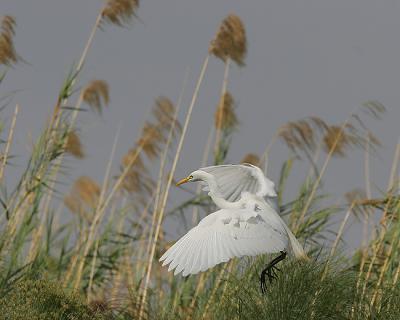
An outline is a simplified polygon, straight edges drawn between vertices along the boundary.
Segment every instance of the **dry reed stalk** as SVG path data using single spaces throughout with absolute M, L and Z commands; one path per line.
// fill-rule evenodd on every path
M 230 63 L 230 59 L 228 56 L 225 61 L 224 75 L 223 82 L 220 95 L 220 99 L 215 116 L 216 120 L 216 133 L 214 149 L 215 154 L 218 154 L 221 136 L 222 125 L 225 117 L 227 108 L 232 108 L 232 105 L 227 101 L 230 97 L 227 97 L 227 90 L 229 71 Z
M 229 92 L 225 92 L 221 97 L 220 101 L 217 107 L 215 114 L 215 125 L 217 133 L 221 134 L 223 130 L 230 129 L 234 128 L 238 124 L 238 120 L 234 110 L 234 106 L 235 102 L 232 96 Z
M 160 122 L 164 122 L 163 118 L 168 117 L 168 121 L 171 125 L 170 126 L 166 144 L 160 161 L 160 165 L 158 175 L 155 199 L 151 227 L 149 233 L 149 238 L 148 245 L 146 251 L 146 257 L 150 257 L 151 243 L 152 239 L 156 221 L 157 213 L 160 206 L 160 200 L 162 193 L 161 186 L 164 179 L 164 174 L 165 168 L 167 161 L 168 152 L 172 143 L 175 130 L 175 126 L 177 123 L 177 119 L 181 106 L 187 81 L 187 72 L 182 85 L 182 89 L 178 99 L 178 103 L 175 109 L 171 103 L 172 108 L 170 107 L 170 112 L 173 112 L 172 118 L 168 113 L 155 113 L 160 115 L 156 116 Z
M 106 170 L 99 198 L 94 215 L 93 220 L 89 228 L 88 236 L 84 248 L 83 256 L 78 265 L 74 286 L 74 289 L 77 289 L 80 283 L 85 262 L 87 258 L 90 249 L 93 243 L 97 230 L 97 228 L 101 221 L 104 215 L 105 208 L 101 207 L 105 194 L 110 177 L 111 167 L 115 153 L 117 143 L 119 138 L 120 126 L 117 131 Z
M 332 259 L 333 256 L 335 252 L 340 239 L 342 236 L 344 229 L 344 228 L 351 213 L 355 204 L 354 200 L 350 206 L 340 226 L 336 237 L 334 243 L 332 247 L 326 263 L 321 277 L 321 282 L 324 280 L 327 274 L 328 270 L 328 263 L 330 259 Z M 311 319 L 314 319 L 315 315 L 315 311 L 314 308 L 316 301 L 317 298 L 321 291 L 321 289 L 318 289 L 315 293 L 312 301 L 311 304 L 312 311 L 311 312 Z
M 25 261 L 26 264 L 32 263 L 38 254 L 39 252 L 40 247 L 42 243 L 42 238 L 44 227 L 45 227 L 48 215 L 48 211 L 46 211 L 45 214 L 39 213 L 39 218 L 40 220 L 39 227 L 35 229 L 33 233 L 30 248 L 27 257 Z M 62 207 L 63 209 L 63 204 L 61 203 L 56 211 L 54 217 L 56 217 L 60 214 Z M 54 220 L 53 223 L 53 229 L 56 229 Z
M 198 295 L 203 288 L 208 274 L 208 270 L 206 271 L 201 273 L 198 279 L 194 294 L 193 295 L 191 303 L 189 308 L 193 311 L 195 306 Z M 187 318 L 187 320 L 190 320 L 192 315 L 193 314 L 189 314 Z
M 394 289 L 394 288 L 397 283 L 400 273 L 400 263 L 399 263 L 396 269 L 392 284 L 392 289 Z
M 395 184 L 396 173 L 398 169 L 400 157 L 400 137 L 399 137 L 395 153 L 394 158 L 391 169 L 389 180 L 389 190 L 393 188 Z
M 94 275 L 98 248 L 99 241 L 98 239 L 95 243 L 94 254 L 92 260 L 91 268 L 90 273 L 88 286 L 87 293 L 87 302 L 88 304 L 91 300 L 91 287 L 92 289 Z
M 334 154 L 337 146 L 340 141 L 344 129 L 350 121 L 350 117 L 348 117 L 343 123 L 340 127 L 340 129 L 337 133 L 336 138 L 333 140 L 328 153 L 319 173 L 314 183 L 309 196 L 303 209 L 295 228 L 294 233 L 296 233 L 303 222 L 306 214 L 311 204 L 323 176 L 328 165 L 330 160 Z
M 216 293 L 220 286 L 222 280 L 223 274 L 228 270 L 226 269 L 230 268 L 233 262 L 233 260 L 230 260 L 229 262 L 225 264 L 219 273 L 217 277 L 215 285 L 209 297 L 205 306 L 205 308 L 202 315 L 202 319 L 205 319 L 208 314 L 208 310 L 210 306 L 212 300 L 213 300 Z
M 393 279 L 391 287 L 392 292 L 394 290 L 398 280 L 400 273 L 400 263 L 399 263 L 396 269 Z M 389 296 L 387 304 L 387 309 L 390 310 L 392 297 L 394 295 L 389 295 Z M 399 250 L 400 249 L 400 245 L 398 245 L 397 250 Z
M 271 139 L 265 148 L 265 149 L 260 159 L 260 165 L 262 164 L 264 167 L 264 172 L 266 175 L 268 168 L 268 160 L 269 152 L 273 145 L 277 140 L 279 137 L 279 131 L 277 131 L 272 137 Z
M 382 268 L 381 266 L 381 271 L 372 297 L 371 300 L 370 305 L 373 306 L 377 297 L 378 291 L 381 284 L 383 280 L 384 275 L 388 266 L 393 249 L 393 242 L 398 236 L 399 232 L 397 232 L 397 237 L 393 236 L 392 241 L 389 245 L 389 249 L 385 259 Z M 400 208 L 400 202 L 399 202 L 393 211 L 395 212 L 399 210 Z
M 102 17 L 100 12 L 97 17 L 94 25 L 91 30 L 89 37 L 86 43 L 74 73 L 79 74 L 83 66 L 92 43 L 96 32 L 98 30 Z M 49 126 L 49 133 L 54 129 L 58 128 L 61 112 L 62 111 L 61 106 L 66 104 L 69 98 L 59 97 L 59 98 L 54 108 L 53 114 Z M 77 77 L 74 77 L 71 82 L 70 86 L 73 87 L 77 81 Z M 76 108 L 73 113 L 73 118 L 76 118 L 78 110 L 78 108 Z M 79 99 L 78 102 L 80 105 Z
M 131 257 L 131 253 L 134 252 L 134 248 L 132 243 L 129 248 L 127 250 L 127 254 L 125 257 L 125 261 L 124 261 L 126 273 L 127 283 L 128 288 L 133 287 L 134 287 L 135 282 L 134 279 L 134 272 L 133 274 L 134 267 L 132 264 Z
M 363 298 L 366 290 L 367 283 L 372 273 L 372 269 L 376 259 L 377 259 L 378 253 L 383 243 L 386 232 L 386 224 L 387 226 L 386 216 L 390 206 L 391 202 L 394 197 L 391 191 L 393 186 L 394 180 L 389 179 L 388 189 L 387 190 L 389 194 L 385 207 L 384 211 L 382 216 L 381 223 L 382 228 L 381 228 L 378 241 L 377 240 L 376 250 L 374 250 L 373 254 L 364 282 L 361 295 L 361 298 Z M 391 169 L 391 178 L 394 171 L 395 173 L 398 163 L 398 159 L 400 156 L 400 138 L 397 144 L 395 153 Z M 391 222 L 394 218 L 393 214 L 390 220 Z
M 164 97 L 160 97 L 156 101 L 155 107 L 153 109 L 153 114 L 157 120 L 156 124 L 147 121 L 142 129 L 142 134 L 136 143 L 135 148 L 130 150 L 123 158 L 122 163 L 123 171 L 116 186 L 120 184 L 122 188 L 129 193 L 141 193 L 150 194 L 155 187 L 153 180 L 147 175 L 147 169 L 140 156 L 141 151 L 145 154 L 150 161 L 161 157 L 162 145 L 171 144 L 172 140 L 181 129 L 180 125 L 176 118 L 170 114 L 175 112 L 175 108 L 170 100 Z M 165 137 L 166 132 L 168 132 L 168 137 Z
M 328 257 L 328 261 L 333 257 L 339 242 L 339 241 L 341 238 L 344 231 L 344 228 L 347 222 L 349 217 L 352 212 L 355 205 L 355 204 L 354 200 L 350 205 L 350 206 L 346 213 L 345 217 L 344 217 L 340 226 L 336 237 L 332 247 L 330 253 Z M 323 275 L 323 279 L 325 276 L 326 275 Z
M 94 24 L 92 28 L 88 39 L 86 43 L 78 63 L 75 69 L 75 74 L 79 74 L 81 71 L 85 62 L 90 48 L 93 42 L 96 32 L 100 27 L 102 22 L 106 22 L 120 26 L 122 26 L 122 21 L 127 21 L 136 15 L 136 11 L 139 5 L 139 0 L 108 0 L 97 16 Z M 58 101 L 54 110 L 53 117 L 51 123 L 58 123 L 59 118 L 61 111 L 61 106 L 67 103 L 68 97 L 67 99 L 63 99 Z M 74 77 L 71 82 L 70 86 L 72 87 L 76 84 L 77 77 Z M 78 108 L 75 108 L 73 116 L 73 123 L 77 115 Z
M 5 150 L 2 156 L 2 161 L 0 169 L 0 183 L 2 180 L 4 175 L 4 171 L 7 163 L 8 156 L 11 146 L 11 144 L 13 140 L 14 133 L 16 122 L 17 117 L 19 110 L 19 106 L 20 105 L 16 104 L 9 132 L 7 139 L 6 144 Z
M 143 264 L 144 264 L 149 253 L 150 240 L 148 241 L 149 243 L 147 247 L 146 248 L 145 255 L 143 255 L 143 249 L 144 245 L 143 244 L 146 239 L 151 239 L 152 235 L 150 231 L 148 232 L 149 227 L 147 223 L 142 232 L 141 236 L 139 240 L 140 245 L 140 249 L 136 256 L 138 257 L 138 258 L 143 256 Z M 157 191 L 155 190 L 151 196 L 148 202 L 142 212 L 138 220 L 138 223 L 141 223 L 148 214 L 151 205 L 156 203 L 155 200 L 156 195 Z M 143 268 L 142 272 L 139 272 L 139 267 L 141 263 L 137 263 L 135 267 L 136 269 L 135 274 L 140 274 L 142 275 L 138 278 L 142 279 L 144 276 L 145 272 L 145 268 Z M 140 301 L 137 302 L 140 303 Z
M 365 264 L 367 259 L 368 252 L 368 248 L 363 248 L 362 253 L 362 255 L 359 269 L 357 278 L 356 289 L 356 296 L 358 296 L 359 291 Z M 354 315 L 354 313 L 356 310 L 355 306 L 357 301 L 355 300 L 354 300 L 350 319 L 353 319 Z
M 16 211 L 11 215 L 7 223 L 5 230 L 4 229 L 5 240 L 2 248 L 1 255 L 8 253 L 9 245 L 13 243 L 16 232 L 18 228 L 19 228 L 24 217 L 24 214 L 28 208 L 31 204 L 33 195 L 31 192 L 27 192 L 23 197 L 23 199 L 21 203 L 18 207 Z M 5 260 L 0 256 L 0 264 Z
M 168 197 L 169 191 L 172 181 L 183 144 L 190 120 L 194 105 L 195 105 L 202 81 L 204 77 L 206 69 L 208 65 L 210 55 L 208 54 L 205 59 L 193 94 L 192 99 L 187 112 L 182 130 L 181 136 L 179 140 L 172 166 L 165 189 L 164 194 L 161 205 L 152 246 L 151 251 L 147 265 L 147 271 L 144 286 L 143 295 L 140 306 L 139 316 L 139 320 L 141 320 L 143 316 L 144 312 L 144 307 L 146 302 L 147 294 L 150 278 L 152 263 L 160 231 L 164 213 Z
M 366 147 L 364 155 L 364 172 L 365 182 L 366 198 L 371 200 L 372 196 L 371 188 L 370 169 L 370 136 L 371 135 L 367 134 L 367 140 Z M 369 219 L 370 215 L 369 208 L 367 208 L 363 225 L 363 236 L 362 245 L 363 247 L 367 246 L 368 242 Z
M 228 274 L 231 274 L 234 268 L 237 264 L 237 262 L 234 258 L 233 261 L 232 259 L 230 264 L 229 262 L 228 269 Z M 220 299 L 220 301 L 223 301 L 224 298 L 226 293 L 228 282 L 227 280 L 224 284 L 224 287 L 223 287 Z
M 67 129 L 67 136 L 62 149 L 80 159 L 84 156 L 81 143 L 79 138 L 73 130 L 74 124 L 81 106 L 82 102 L 92 103 L 94 107 L 101 110 L 103 103 L 107 105 L 109 101 L 108 84 L 100 80 L 95 80 L 88 84 L 82 91 L 75 106 L 74 110 L 72 113 L 71 120 Z M 58 173 L 64 158 L 64 153 L 57 158 L 53 168 L 53 171 L 50 176 L 51 181 L 49 190 L 42 206 L 40 217 L 41 220 L 46 219 L 50 206 L 54 188 L 57 179 Z M 60 105 L 61 107 L 61 101 L 58 101 L 52 121 L 56 124 L 51 123 L 49 126 L 49 130 L 47 134 L 51 134 L 51 128 L 58 126 Z M 90 43 L 88 43 L 82 56 L 77 68 L 81 68 L 87 53 L 88 47 Z M 41 223 L 38 232 L 37 238 L 40 242 L 43 222 Z M 91 42 L 94 35 L 93 30 L 89 41 Z M 85 101 L 85 96 L 90 98 Z M 90 94 L 87 93 L 88 90 Z
M 72 258 L 67 269 L 67 270 L 64 275 L 63 283 L 63 287 L 68 287 L 68 285 L 75 270 L 78 261 L 80 256 L 80 252 L 81 248 L 84 243 L 85 239 L 84 233 L 80 229 L 80 236 L 79 236 L 74 249 L 75 253 Z
M 395 275 L 393 279 L 393 283 L 392 286 L 393 288 L 395 286 L 398 280 L 400 273 L 400 263 L 396 269 L 395 274 Z
M 112 208 L 111 213 L 109 217 L 108 223 L 112 224 L 113 221 L 116 221 L 117 226 L 116 231 L 117 234 L 122 234 L 124 230 L 125 219 L 127 211 L 125 208 L 127 200 L 126 197 L 122 197 L 122 202 L 120 208 L 121 214 L 115 219 L 116 206 L 116 202 L 114 208 Z M 113 301 L 117 298 L 119 290 L 123 280 L 122 266 L 118 265 L 117 268 L 116 273 L 112 275 L 112 281 L 111 279 L 112 287 L 110 296 L 111 301 Z M 129 254 L 125 248 L 124 251 L 123 256 Z
M 230 61 L 233 60 L 239 66 L 243 66 L 245 57 L 247 52 L 247 42 L 244 24 L 238 16 L 230 14 L 223 20 L 215 37 L 210 43 L 209 52 L 224 62 L 224 76 L 221 91 L 219 105 L 216 116 L 216 136 L 214 148 L 214 153 L 218 155 L 221 136 L 221 131 L 225 115 L 223 111 L 225 106 L 225 100 L 227 92 L 228 78 L 230 65 Z
M 378 256 L 379 252 L 384 241 L 384 239 L 386 232 L 386 227 L 384 226 L 383 225 L 379 233 L 379 237 L 374 250 L 374 248 L 372 257 L 369 263 L 369 266 L 367 272 L 365 276 L 361 294 L 361 296 L 360 301 L 364 297 L 366 289 L 367 284 L 372 274 L 372 269 Z M 388 198 L 387 209 L 391 201 L 392 197 Z M 362 275 L 360 272 L 359 277 L 360 279 Z M 386 208 L 385 211 L 387 210 Z
M 212 126 L 209 131 L 209 132 L 206 143 L 204 148 L 200 167 L 202 167 L 206 166 L 210 151 L 212 140 L 214 133 L 214 126 Z M 192 225 L 197 225 L 199 221 L 199 210 L 198 206 L 194 206 L 192 213 Z M 196 191 L 195 195 L 196 197 L 200 195 L 202 187 L 199 183 L 196 187 Z

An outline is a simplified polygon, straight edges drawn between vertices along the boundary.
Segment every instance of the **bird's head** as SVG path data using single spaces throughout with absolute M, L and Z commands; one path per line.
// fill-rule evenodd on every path
M 190 175 L 185 178 L 182 179 L 176 183 L 176 186 L 182 185 L 182 184 L 190 182 L 204 181 L 206 177 L 204 177 L 208 174 L 206 172 L 199 170 L 193 171 L 195 172 L 190 173 Z

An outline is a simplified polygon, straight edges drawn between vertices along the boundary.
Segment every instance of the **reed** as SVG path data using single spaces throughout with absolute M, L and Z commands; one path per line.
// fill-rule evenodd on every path
M 138 0 L 106 0 L 100 10 L 77 65 L 72 68 L 59 91 L 56 103 L 42 131 L 32 146 L 28 160 L 24 166 L 14 166 L 13 171 L 19 171 L 16 186 L 11 189 L 7 182 L 14 159 L 16 124 L 22 111 L 17 104 L 0 142 L 1 153 L 0 174 L 0 205 L 3 209 L 0 218 L 0 308 L 8 319 L 30 318 L 35 319 L 59 318 L 61 310 L 64 317 L 84 319 L 333 319 L 396 319 L 400 317 L 399 296 L 400 201 L 398 172 L 400 146 L 396 146 L 386 188 L 376 188 L 371 175 L 371 159 L 382 146 L 378 138 L 369 130 L 365 117 L 381 120 L 386 107 L 376 101 L 366 101 L 343 122 L 338 124 L 318 117 L 309 117 L 288 122 L 280 126 L 268 144 L 264 153 L 248 153 L 241 160 L 234 157 L 232 142 L 241 123 L 237 113 L 236 94 L 228 89 L 230 69 L 245 66 L 247 51 L 246 31 L 242 19 L 232 13 L 224 19 L 210 44 L 184 118 L 180 113 L 187 79 L 186 75 L 176 106 L 166 95 L 157 97 L 136 139 L 114 166 L 119 133 L 115 137 L 102 181 L 98 177 L 80 176 L 70 184 L 68 177 L 74 172 L 68 161 L 96 161 L 85 157 L 85 143 L 77 120 L 81 110 L 90 109 L 107 119 L 106 107 L 112 113 L 112 94 L 106 81 L 96 79 L 76 90 L 97 30 L 104 30 L 111 25 L 124 28 L 137 19 Z M 158 258 L 177 238 L 163 222 L 179 224 L 186 229 L 198 222 L 201 210 L 206 214 L 216 210 L 208 196 L 182 187 L 188 198 L 180 202 L 170 198 L 177 166 L 184 157 L 182 150 L 184 142 L 191 139 L 192 116 L 211 56 L 221 60 L 224 65 L 222 85 L 214 114 L 210 116 L 201 166 L 231 162 L 255 164 L 267 171 L 267 159 L 273 145 L 281 142 L 289 153 L 282 158 L 277 184 L 279 210 L 282 216 L 296 232 L 312 260 L 301 263 L 289 259 L 282 264 L 282 273 L 268 288 L 267 296 L 263 296 L 259 289 L 259 271 L 271 257 L 267 255 L 237 259 L 196 276 L 174 277 L 158 264 Z M 339 204 L 321 188 L 328 165 L 337 158 L 344 158 L 357 149 L 363 151 L 364 175 L 359 188 L 351 190 L 343 189 L 343 198 Z M 16 52 L 14 41 L 17 26 L 13 17 L 5 15 L 0 24 L 0 64 L 8 73 L 23 59 Z M 358 251 L 354 254 L 338 253 L 345 229 L 353 215 L 355 223 L 363 223 L 363 233 Z M 306 162 L 310 172 L 299 175 L 297 164 L 301 161 Z M 58 190 L 58 185 L 71 184 L 66 192 Z M 374 224 L 373 216 L 379 216 L 381 224 Z M 340 218 L 338 225 L 331 225 Z

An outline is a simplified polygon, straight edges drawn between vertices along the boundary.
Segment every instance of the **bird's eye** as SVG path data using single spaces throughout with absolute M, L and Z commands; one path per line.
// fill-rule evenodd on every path
M 189 177 L 189 180 L 192 180 L 193 178 L 193 176 L 191 174 Z

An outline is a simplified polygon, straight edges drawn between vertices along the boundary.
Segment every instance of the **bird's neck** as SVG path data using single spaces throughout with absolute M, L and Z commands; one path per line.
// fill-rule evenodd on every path
M 209 194 L 212 199 L 216 205 L 218 207 L 221 209 L 240 209 L 242 206 L 242 200 L 237 201 L 235 202 L 231 202 L 226 200 L 221 196 L 216 195 L 211 191 L 210 190 Z
M 242 206 L 241 200 L 235 202 L 231 202 L 224 199 L 223 195 L 219 191 L 217 183 L 214 177 L 210 174 L 204 172 L 202 175 L 202 180 L 206 182 L 208 184 L 209 188 L 209 195 L 212 199 L 216 206 L 220 208 L 221 209 L 238 209 Z

